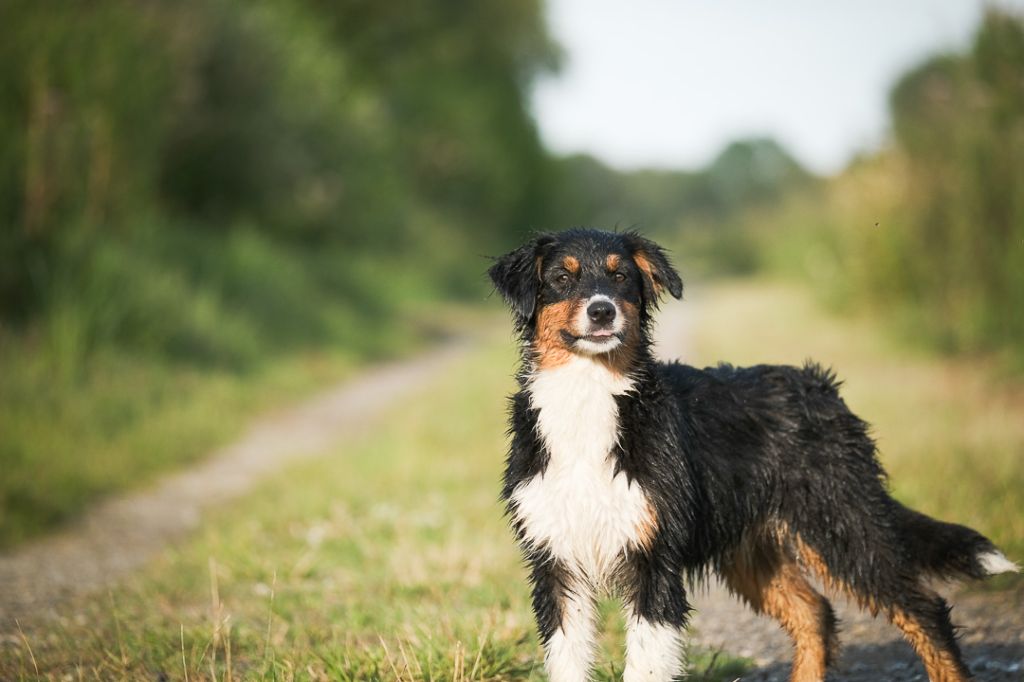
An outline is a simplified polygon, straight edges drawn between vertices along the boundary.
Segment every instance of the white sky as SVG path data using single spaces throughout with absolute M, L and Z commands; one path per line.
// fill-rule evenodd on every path
M 537 82 L 532 103 L 545 144 L 559 153 L 587 152 L 619 168 L 651 167 L 694 168 L 709 162 L 726 143 L 739 137 L 766 135 L 775 137 L 810 168 L 825 173 L 839 171 L 856 151 L 880 144 L 887 131 L 887 90 L 902 72 L 932 53 L 968 46 L 985 6 L 978 0 L 620 0 L 548 0 L 548 24 L 567 57 L 560 75 Z M 1000 6 L 1024 10 L 1024 0 L 1000 0 Z

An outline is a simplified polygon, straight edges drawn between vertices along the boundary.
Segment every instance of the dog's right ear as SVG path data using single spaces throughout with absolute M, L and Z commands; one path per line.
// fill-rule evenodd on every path
M 663 292 L 667 290 L 674 298 L 680 299 L 683 292 L 683 283 L 678 273 L 673 266 L 665 250 L 659 245 L 635 232 L 627 232 L 623 236 L 632 253 L 634 261 L 644 276 L 644 295 L 648 303 L 656 307 L 659 299 Z
M 550 234 L 541 234 L 526 244 L 498 258 L 488 271 L 495 288 L 524 324 L 528 322 L 534 315 L 540 284 L 540 265 L 546 251 L 556 239 Z

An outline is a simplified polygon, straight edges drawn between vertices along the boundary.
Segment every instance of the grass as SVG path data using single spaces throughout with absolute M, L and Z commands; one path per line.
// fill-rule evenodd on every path
M 524 573 L 497 499 L 504 441 L 504 395 L 511 390 L 512 344 L 504 339 L 487 343 L 445 380 L 397 406 L 372 431 L 325 457 L 309 461 L 268 482 L 235 505 L 213 513 L 197 535 L 112 592 L 76 600 L 54 614 L 40 613 L 0 632 L 0 678 L 238 680 L 543 680 Z M 897 497 L 929 513 L 973 525 L 1001 543 L 1012 557 L 1022 559 L 1021 462 L 1020 386 L 998 384 L 982 364 L 941 362 L 894 345 L 871 320 L 838 320 L 822 314 L 808 295 L 786 286 L 755 281 L 715 286 L 692 295 L 696 326 L 682 355 L 690 362 L 800 362 L 808 355 L 833 364 L 848 381 L 843 391 L 851 407 L 873 421 Z M 622 623 L 615 603 L 603 603 L 598 680 L 616 680 L 622 669 Z M 747 667 L 744 661 L 702 652 L 689 653 L 695 680 L 735 680 Z
M 79 601 L 56 616 L 24 624 L 24 638 L 15 630 L 1 648 L 0 678 L 33 677 L 37 665 L 43 678 L 124 679 L 169 679 L 494 680 L 538 680 L 542 678 L 525 575 L 497 498 L 504 443 L 504 395 L 511 390 L 512 348 L 504 339 L 490 344 L 461 366 L 455 377 L 396 407 L 373 434 L 264 485 L 239 504 L 214 514 L 198 536 L 113 593 Z M 621 672 L 622 620 L 614 603 L 604 605 L 599 680 L 612 680 Z M 695 654 L 691 662 L 698 680 L 734 680 L 743 663 L 729 658 Z
M 191 463 L 217 445 L 231 439 L 256 412 L 291 401 L 325 383 L 342 377 L 354 366 L 355 360 L 340 353 L 308 353 L 281 359 L 249 374 L 224 369 L 176 367 L 142 359 L 110 358 L 92 363 L 87 375 L 72 381 L 46 380 L 44 366 L 17 365 L 10 357 L 3 365 L 5 379 L 0 389 L 0 461 L 5 462 L 5 474 L 0 479 L 0 547 L 8 547 L 72 518 L 94 499 L 115 491 L 143 484 L 166 469 Z

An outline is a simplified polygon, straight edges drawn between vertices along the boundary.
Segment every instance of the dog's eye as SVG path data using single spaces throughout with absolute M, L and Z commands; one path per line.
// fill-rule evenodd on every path
M 612 273 L 612 278 L 616 283 L 620 283 L 626 281 L 626 277 L 623 273 L 619 272 Z
M 568 282 L 569 276 L 566 272 L 558 275 L 555 279 L 556 282 L 560 284 L 564 284 Z

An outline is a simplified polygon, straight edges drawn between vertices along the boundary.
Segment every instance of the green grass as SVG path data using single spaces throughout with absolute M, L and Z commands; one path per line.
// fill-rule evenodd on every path
M 77 602 L 53 617 L 24 624 L 25 638 L 11 632 L 0 666 L 0 679 L 34 675 L 35 664 L 43 677 L 98 679 L 157 678 L 162 673 L 173 679 L 242 679 L 423 680 L 538 680 L 542 678 L 525 574 L 497 498 L 504 448 L 505 394 L 511 390 L 512 348 L 504 339 L 478 352 L 447 379 L 393 409 L 373 434 L 265 484 L 240 503 L 213 515 L 198 536 L 113 593 Z M 622 669 L 622 622 L 615 604 L 605 603 L 599 680 L 612 680 Z M 695 679 L 733 680 L 744 664 L 728 657 L 693 656 Z
M 240 373 L 225 369 L 173 366 L 142 358 L 112 357 L 93 360 L 84 375 L 70 381 L 51 376 L 48 365 L 17 362 L 25 357 L 6 357 L 0 365 L 5 380 L 0 385 L 0 457 L 5 471 L 0 480 L 0 547 L 8 547 L 70 519 L 96 498 L 145 483 L 164 470 L 189 464 L 238 434 L 252 415 L 278 404 L 287 403 L 330 381 L 340 379 L 355 366 L 356 359 L 337 351 L 296 355 L 270 363 L 253 372 Z
M 809 357 L 833 367 L 844 381 L 842 392 L 850 408 L 871 423 L 896 498 L 934 517 L 971 526 L 986 534 L 1016 561 L 1024 560 L 1024 385 L 999 373 L 999 360 L 941 358 L 906 342 L 869 317 L 838 318 L 823 312 L 810 291 L 757 279 L 716 286 L 695 295 L 697 312 L 693 354 L 688 358 L 695 364 L 712 364 L 724 359 L 735 364 L 776 363 L 800 364 Z M 1021 578 L 1007 576 L 984 583 L 990 586 L 1023 585 Z

